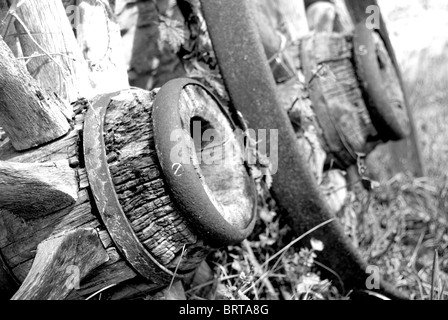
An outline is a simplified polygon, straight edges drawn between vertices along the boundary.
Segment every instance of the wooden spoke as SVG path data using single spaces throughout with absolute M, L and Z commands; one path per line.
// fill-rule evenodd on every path
M 0 40 L 0 124 L 8 135 L 13 145 L 16 150 L 23 150 L 38 146 L 56 139 L 66 134 L 70 128 L 69 124 L 61 111 L 64 107 L 62 102 L 53 96 L 49 95 L 46 91 L 41 89 L 35 80 L 24 70 L 22 65 L 17 61 L 11 51 L 2 39 Z
M 309 25 L 311 30 L 318 32 L 333 32 L 336 15 L 335 7 L 332 3 L 328 2 L 319 1 L 312 4 L 307 10 L 307 16 Z
M 354 23 L 351 17 L 345 2 L 345 0 L 334 0 L 333 2 L 336 10 L 337 18 L 335 24 L 335 32 L 349 33 L 353 32 L 354 28 Z
M 79 229 L 75 231 L 59 234 L 50 238 L 39 244 L 36 255 L 31 269 L 21 287 L 12 298 L 14 300 L 61 300 L 68 296 L 72 290 L 78 288 L 82 279 L 91 271 L 97 267 L 105 263 L 110 258 L 102 245 L 97 233 L 94 229 Z
M 61 98 L 70 102 L 74 102 L 80 97 L 88 97 L 91 93 L 91 88 L 88 76 L 87 66 L 73 32 L 62 3 L 60 0 L 50 0 L 46 1 L 30 0 L 23 2 L 17 10 L 15 23 L 24 55 L 31 58 L 27 64 L 28 71 L 43 87 L 54 92 Z M 64 112 L 69 115 L 73 112 L 67 104 Z
M 78 185 L 74 170 L 70 168 L 67 160 L 63 160 L 55 162 L 36 164 L 27 164 L 7 162 L 0 162 L 0 209 L 6 209 L 19 216 L 26 219 L 37 218 L 67 207 L 75 203 L 77 199 Z

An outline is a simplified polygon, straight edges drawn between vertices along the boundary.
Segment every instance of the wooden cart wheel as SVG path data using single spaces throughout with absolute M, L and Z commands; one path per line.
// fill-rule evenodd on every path
M 275 80 L 270 69 L 258 30 L 248 4 L 237 0 L 202 0 L 201 5 L 222 75 L 233 106 L 244 115 L 252 129 L 278 130 L 278 145 L 265 143 L 278 152 L 278 170 L 273 177 L 272 194 L 281 213 L 291 228 L 291 232 L 298 237 L 307 231 L 324 222 L 332 222 L 313 232 L 313 236 L 322 240 L 327 248 L 319 256 L 323 263 L 328 265 L 338 274 L 346 289 L 361 289 L 365 287 L 367 276 L 365 271 L 367 266 L 357 250 L 345 235 L 340 224 L 334 218 L 323 195 L 309 169 L 308 164 L 302 155 L 297 143 L 297 138 L 287 114 L 280 102 L 277 92 Z M 390 297 L 404 298 L 386 282 L 382 280 L 378 292 Z
M 421 152 L 414 121 L 414 117 L 411 106 L 405 94 L 404 99 L 407 115 L 409 119 L 410 132 L 409 136 L 401 141 L 391 143 L 385 148 L 381 148 L 372 159 L 369 164 L 378 175 L 377 179 L 389 179 L 394 175 L 400 172 L 409 172 L 418 177 L 425 175 L 425 169 L 422 160 Z M 370 14 L 366 9 L 370 6 L 374 6 L 378 7 L 378 0 L 346 0 L 344 1 L 348 17 L 347 15 L 346 19 L 352 31 L 359 24 L 365 24 Z M 387 25 L 381 13 L 379 29 L 374 30 L 376 34 L 380 36 L 381 40 L 385 47 L 387 52 L 386 58 L 390 58 L 398 78 L 402 92 L 405 93 L 405 85 L 404 84 L 397 59 L 389 35 Z M 392 160 L 384 162 L 380 159 L 390 158 Z M 379 162 L 381 163 L 379 166 L 375 165 Z
M 357 163 L 359 154 L 369 154 L 381 141 L 377 128 L 371 119 L 353 61 L 353 37 L 343 34 L 323 32 L 318 32 L 310 34 L 302 39 L 300 47 L 300 56 L 306 81 L 309 85 L 310 99 L 319 125 L 322 144 L 327 154 L 328 162 L 333 162 L 338 167 L 344 169 Z
M 20 154 L 7 148 L 0 151 L 4 161 L 0 161 L 0 226 L 7 237 L 1 238 L 2 268 L 9 272 L 0 272 L 2 278 L 0 290 L 6 294 L 13 288 L 15 277 L 22 283 L 12 299 L 63 299 L 88 294 L 139 276 L 144 279 L 142 286 L 148 291 L 168 285 L 173 279 L 182 280 L 198 267 L 213 248 L 236 243 L 249 235 L 254 225 L 257 194 L 254 181 L 245 162 L 243 132 L 230 118 L 217 100 L 200 83 L 187 79 L 179 79 L 169 83 L 161 89 L 150 92 L 135 88 L 99 96 L 87 104 L 80 102 L 75 110 L 76 118 L 71 132 L 60 141 Z M 19 187 L 25 195 L 29 193 L 24 203 L 15 201 L 13 190 Z M 169 156 L 180 147 L 188 161 L 175 161 Z M 70 282 L 72 270 L 83 284 L 76 292 Z M 198 124 L 201 137 L 195 142 L 191 135 Z M 224 159 L 213 156 L 225 147 L 229 147 Z M 26 163 L 38 159 L 47 159 L 46 163 L 38 164 Z M 59 202 L 46 202 L 49 196 L 61 198 Z M 172 137 L 181 132 L 180 144 Z M 38 194 L 29 191 L 36 186 L 40 186 Z M 24 235 L 16 234 L 21 229 Z
M 410 135 L 411 129 L 404 96 L 396 69 L 382 40 L 374 31 L 368 29 L 365 23 L 359 23 L 355 28 L 353 41 L 357 74 L 365 93 L 367 105 L 373 122 L 384 141 L 404 139 Z
M 167 181 L 179 207 L 186 216 L 186 218 L 199 233 L 212 244 L 220 246 L 240 242 L 249 236 L 254 226 L 256 214 L 256 192 L 244 159 L 244 148 L 242 136 L 238 137 L 236 130 L 238 129 L 216 98 L 199 82 L 188 79 L 177 79 L 169 82 L 157 93 L 154 110 L 154 135 L 158 157 Z M 177 154 L 176 150 L 184 153 L 188 149 L 189 155 Z M 178 134 L 174 141 L 173 134 L 176 129 Z M 193 147 L 199 152 L 195 153 Z M 193 142 L 190 135 L 194 136 Z M 206 107 L 204 101 L 208 101 Z
M 209 247 L 225 246 L 241 241 L 249 235 L 255 223 L 256 195 L 254 184 L 245 165 L 243 140 L 236 136 L 236 127 L 220 106 L 219 102 L 199 83 L 189 79 L 176 79 L 166 84 L 154 95 L 142 90 L 136 89 L 103 96 L 95 101 L 87 113 L 85 125 L 84 153 L 87 172 L 98 210 L 112 238 L 124 256 L 139 273 L 150 280 L 170 281 L 176 268 L 179 275 L 193 271 L 209 251 Z M 184 247 L 186 254 L 178 257 Z

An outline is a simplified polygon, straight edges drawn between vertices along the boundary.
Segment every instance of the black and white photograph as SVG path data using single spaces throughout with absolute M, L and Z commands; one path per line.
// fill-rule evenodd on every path
M 137 301 L 167 316 L 214 318 L 234 316 L 269 317 L 303 306 L 292 301 L 383 301 L 448 300 L 448 0 L 0 0 L 0 301 L 0 306 L 8 300 L 61 300 L 84 301 Z

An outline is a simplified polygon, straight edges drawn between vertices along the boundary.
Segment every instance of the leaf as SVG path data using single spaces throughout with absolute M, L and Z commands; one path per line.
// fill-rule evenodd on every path
M 164 17 L 160 17 L 159 29 L 160 37 L 160 43 L 159 44 L 162 48 L 165 43 L 172 52 L 178 52 L 180 48 L 185 42 L 186 38 L 186 33 L 183 24 L 176 20 Z

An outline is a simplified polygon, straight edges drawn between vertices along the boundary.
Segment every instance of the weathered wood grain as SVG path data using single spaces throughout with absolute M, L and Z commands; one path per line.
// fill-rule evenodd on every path
M 23 150 L 38 146 L 52 141 L 64 135 L 69 131 L 70 127 L 68 122 L 61 110 L 65 108 L 64 104 L 56 97 L 48 93 L 38 85 L 38 83 L 24 70 L 22 65 L 16 61 L 14 56 L 9 48 L 0 37 L 0 75 L 0 124 L 7 134 L 16 150 Z
M 146 248 L 161 264 L 174 271 L 178 265 L 178 272 L 192 270 L 203 260 L 210 250 L 187 225 L 186 220 L 178 210 L 169 193 L 169 188 L 163 180 L 163 174 L 160 167 L 155 149 L 152 127 L 152 103 L 155 95 L 134 90 L 119 98 L 112 100 L 108 108 L 105 123 L 105 142 L 107 154 L 109 161 L 109 168 L 121 206 L 139 240 Z M 182 256 L 184 245 L 186 249 Z
M 112 284 L 118 284 L 138 276 L 122 258 L 114 247 L 111 239 L 96 215 L 95 210 L 91 205 L 85 171 L 82 166 L 82 155 L 78 154 L 80 141 L 82 134 L 86 101 L 79 101 L 74 107 L 74 116 L 73 130 L 67 135 L 61 139 L 37 149 L 28 150 L 23 152 L 17 152 L 12 148 L 11 143 L 7 141 L 0 146 L 0 160 L 31 163 L 36 162 L 69 161 L 78 172 L 79 190 L 77 194 L 77 200 L 74 206 L 53 212 L 43 217 L 31 220 L 25 220 L 7 210 L 2 210 L 0 216 L 0 249 L 7 265 L 12 271 L 19 281 L 23 282 L 30 270 L 36 254 L 37 245 L 53 235 L 76 230 L 80 228 L 89 228 L 98 229 L 101 237 L 101 241 L 107 250 L 110 260 L 89 274 L 81 283 L 81 288 L 67 298 L 85 297 Z
M 108 260 L 109 256 L 101 243 L 97 233 L 94 229 L 79 229 L 61 234 L 52 237 L 39 244 L 37 248 L 37 253 L 30 271 L 19 289 L 11 300 L 63 300 L 74 289 L 79 288 L 80 281 L 91 271 Z
M 6 162 L 0 161 L 0 209 L 6 209 L 19 216 L 25 219 L 41 217 L 74 204 L 77 200 L 78 184 L 74 170 L 69 165 L 68 160 L 62 160 L 49 163 L 29 164 Z
M 93 94 L 88 76 L 88 69 L 71 27 L 61 0 L 40 1 L 36 0 L 26 0 L 17 10 L 17 16 L 21 21 L 16 19 L 15 23 L 24 56 L 33 57 L 27 64 L 28 71 L 40 83 L 43 88 L 50 90 L 62 99 L 71 103 L 82 97 L 86 98 Z M 70 116 L 71 109 L 68 104 L 62 111 Z
M 301 55 L 306 81 L 311 83 L 310 88 L 313 110 L 317 115 L 322 133 L 322 142 L 324 142 L 324 148 L 329 154 L 328 160 L 334 159 L 342 169 L 356 163 L 357 153 L 369 154 L 380 141 L 377 131 L 373 125 L 368 111 L 352 61 L 353 47 L 350 36 L 334 33 L 318 32 L 303 39 L 301 45 L 302 51 Z

